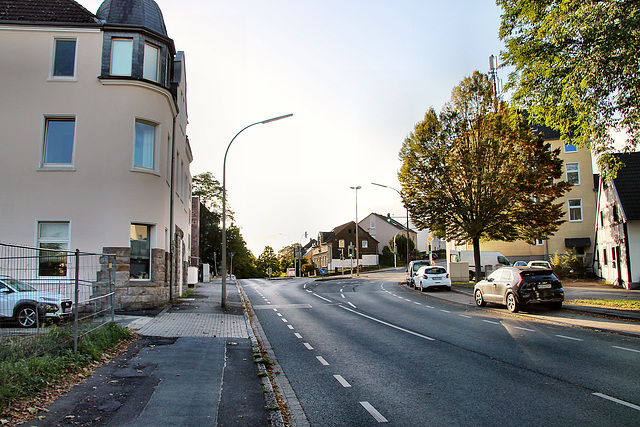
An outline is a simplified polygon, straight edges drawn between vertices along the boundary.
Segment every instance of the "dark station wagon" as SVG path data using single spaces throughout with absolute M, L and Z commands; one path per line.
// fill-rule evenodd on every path
M 489 303 L 494 303 L 506 305 L 510 312 L 517 312 L 520 307 L 530 304 L 541 303 L 547 304 L 552 308 L 557 309 L 561 308 L 564 298 L 564 290 L 559 279 L 551 269 L 512 267 L 504 267 L 496 270 L 485 279 L 477 283 L 474 288 L 474 295 L 476 304 L 481 307 Z

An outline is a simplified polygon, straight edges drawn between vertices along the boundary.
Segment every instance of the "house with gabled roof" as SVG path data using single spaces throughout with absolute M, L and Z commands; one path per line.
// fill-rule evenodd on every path
M 407 227 L 389 215 L 385 216 L 377 213 L 372 213 L 359 222 L 360 227 L 365 230 L 374 238 L 380 242 L 377 253 L 382 254 L 384 246 L 387 246 L 394 237 L 398 235 L 403 235 L 406 237 L 407 231 Z M 413 242 L 416 249 L 418 248 L 417 239 L 417 233 L 409 228 L 409 238 Z
M 619 170 L 616 178 L 609 182 L 600 179 L 598 193 L 596 227 L 596 254 L 594 262 L 594 270 L 600 277 L 613 284 L 629 289 L 640 289 L 640 152 L 615 154 L 615 158 L 623 163 L 624 167 Z
M 318 270 L 324 268 L 330 271 L 338 271 L 343 268 L 348 269 L 352 267 L 355 268 L 357 264 L 356 258 L 358 251 L 356 251 L 356 224 L 354 220 L 334 228 L 331 232 L 319 232 L 317 241 L 311 252 L 312 261 Z M 379 242 L 366 231 L 362 227 L 358 227 L 358 234 L 357 238 L 359 247 L 359 265 L 362 267 L 378 265 L 379 263 L 378 248 Z M 351 252 L 352 256 L 348 256 Z

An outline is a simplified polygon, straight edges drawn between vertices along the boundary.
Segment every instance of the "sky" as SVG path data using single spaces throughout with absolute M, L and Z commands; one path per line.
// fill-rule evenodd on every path
M 498 36 L 501 9 L 491 0 L 179 0 L 155 0 L 162 10 L 169 37 L 173 38 L 177 51 L 185 51 L 189 124 L 187 130 L 194 157 L 191 167 L 192 175 L 210 171 L 221 183 L 224 153 L 233 136 L 248 124 L 291 113 L 293 117 L 243 130 L 230 147 L 226 163 L 227 200 L 248 247 L 257 258 L 268 245 L 276 251 L 293 243 L 307 244 L 309 238 L 356 219 L 356 192 L 349 187 L 362 186 L 357 192 L 357 220 L 373 212 L 394 217 L 404 223 L 405 210 L 396 191 L 374 186 L 372 181 L 400 190 L 397 175 L 401 165 L 398 155 L 402 143 L 432 105 L 438 112 L 449 99 L 452 89 L 475 70 L 488 72 L 490 54 L 498 55 L 504 47 Z M 78 0 L 92 13 L 97 12 L 102 0 Z M 421 232 L 418 249 L 425 250 L 426 235 Z M 506 81 L 507 73 L 501 70 L 498 75 Z

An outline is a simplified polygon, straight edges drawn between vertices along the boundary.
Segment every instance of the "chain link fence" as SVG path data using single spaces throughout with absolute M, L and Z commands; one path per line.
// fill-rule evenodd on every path
M 78 343 L 84 335 L 114 321 L 115 265 L 115 255 L 65 251 L 51 244 L 38 248 L 0 243 L 0 360 L 27 355 L 41 355 L 53 350 L 63 342 L 67 347 L 72 339 L 74 352 L 78 347 Z

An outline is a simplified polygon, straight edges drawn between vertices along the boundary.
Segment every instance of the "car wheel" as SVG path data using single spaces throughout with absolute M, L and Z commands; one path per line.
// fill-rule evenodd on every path
M 446 290 L 451 291 L 452 289 L 452 287 L 450 286 L 446 288 L 448 289 Z
M 485 302 L 481 292 L 480 289 L 476 289 L 475 294 L 475 301 L 477 306 L 482 307 L 486 306 L 486 302 Z
M 16 314 L 16 318 L 19 325 L 24 328 L 30 328 L 38 326 L 38 312 L 35 306 L 31 305 L 25 305 L 20 307 Z
M 560 301 L 561 302 L 556 302 L 550 303 L 550 308 L 556 310 L 561 309 L 562 307 L 562 302 Z
M 506 299 L 507 307 L 510 312 L 515 313 L 519 310 L 518 304 L 515 296 L 511 291 L 509 294 L 508 292 Z

